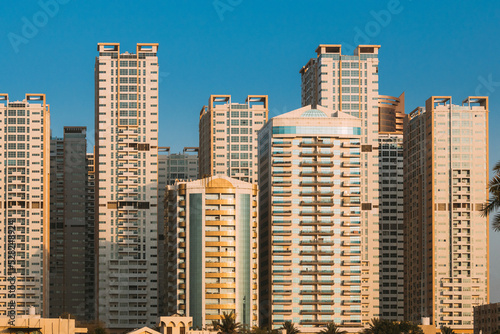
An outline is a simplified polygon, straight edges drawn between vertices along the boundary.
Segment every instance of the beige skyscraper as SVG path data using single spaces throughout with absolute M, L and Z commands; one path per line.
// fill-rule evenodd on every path
M 311 332 L 333 320 L 339 325 L 352 331 L 357 331 L 370 319 L 378 316 L 378 260 L 378 228 L 367 223 L 371 219 L 364 213 L 371 208 L 372 203 L 362 203 L 365 198 L 364 175 L 372 172 L 361 164 L 364 144 L 361 143 L 362 119 L 320 106 L 313 108 L 307 106 L 270 119 L 259 133 L 259 202 L 260 306 L 264 324 L 279 328 L 286 320 L 298 324 L 303 332 Z
M 423 317 L 429 317 L 431 324 L 439 327 L 444 325 L 452 327 L 456 333 L 471 333 L 473 328 L 473 306 L 489 303 L 489 254 L 488 218 L 482 216 L 481 210 L 487 199 L 488 167 L 488 97 L 467 97 L 460 106 L 452 104 L 452 98 L 448 96 L 433 96 L 426 101 L 426 106 L 417 108 L 405 118 L 404 141 L 405 253 L 405 317 L 409 320 L 418 321 Z
M 249 329 L 258 324 L 257 248 L 257 219 L 258 215 L 257 200 L 257 185 L 223 176 L 215 176 L 189 182 L 178 182 L 169 187 L 165 205 L 167 209 L 165 229 L 165 265 L 167 276 L 163 283 L 166 287 L 165 302 L 168 314 L 176 314 L 193 317 L 193 328 L 203 328 L 211 326 L 212 321 L 219 320 L 224 312 L 235 312 L 237 316 L 236 321 L 242 323 Z
M 211 95 L 208 106 L 204 106 L 200 112 L 199 135 L 199 169 L 201 177 L 220 175 L 224 175 L 244 181 L 257 183 L 257 132 L 268 120 L 268 98 L 264 95 L 249 95 L 244 104 L 232 103 L 230 95 Z
M 50 164 L 50 109 L 44 94 L 27 94 L 23 101 L 10 101 L 7 94 L 0 94 L 0 119 L 4 126 L 0 127 L 0 153 L 2 164 L 0 171 L 0 220 L 5 224 L 0 233 L 0 263 L 2 264 L 0 278 L 0 315 L 9 317 L 9 324 L 19 315 L 26 315 L 32 305 L 44 316 L 48 316 L 49 286 L 49 258 L 50 206 L 49 186 Z
M 95 63 L 95 128 L 96 138 L 95 155 L 96 213 L 97 267 L 96 295 L 98 319 L 105 322 L 108 327 L 117 331 L 155 325 L 158 314 L 157 229 L 158 137 L 158 44 L 137 44 L 136 53 L 120 53 L 120 45 L 116 43 L 99 43 L 98 48 L 99 54 Z

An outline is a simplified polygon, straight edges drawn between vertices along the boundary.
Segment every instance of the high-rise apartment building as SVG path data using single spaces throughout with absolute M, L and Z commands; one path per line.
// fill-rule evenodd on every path
M 398 97 L 384 96 L 378 96 L 379 112 L 379 159 L 378 163 L 379 173 L 379 242 L 380 246 L 379 269 L 380 318 L 396 321 L 404 321 L 404 260 L 403 179 L 403 134 L 404 106 L 404 93 Z
M 372 225 L 368 213 L 373 203 L 365 203 L 367 196 L 365 174 L 379 173 L 377 169 L 363 167 L 361 157 L 366 150 L 362 140 L 362 119 L 320 106 L 316 109 L 306 106 L 271 119 L 259 133 L 259 206 L 260 302 L 262 323 L 278 329 L 286 320 L 300 325 L 303 331 L 314 331 L 313 327 L 322 326 L 331 321 L 346 328 L 357 330 L 373 317 L 378 317 L 378 260 L 378 228 Z M 370 186 L 378 189 L 378 183 Z
M 120 45 L 116 43 L 99 43 L 98 48 L 99 54 L 95 63 L 95 131 L 96 135 L 95 157 L 96 237 L 98 241 L 97 255 L 97 311 L 98 319 L 105 322 L 109 329 L 120 330 L 155 325 L 158 311 L 157 232 L 158 162 L 158 60 L 157 56 L 158 44 L 137 44 L 136 53 L 120 53 Z
M 86 153 L 87 176 L 87 187 L 85 204 L 86 204 L 86 218 L 87 232 L 86 230 L 87 244 L 85 250 L 85 277 L 86 309 L 87 319 L 95 319 L 96 296 L 95 282 L 96 274 L 95 269 L 97 260 L 95 255 L 96 253 L 95 226 L 95 181 L 94 158 L 94 153 Z
M 380 45 L 359 45 L 355 50 L 353 55 L 344 55 L 341 51 L 341 45 L 326 45 L 322 44 L 316 49 L 317 57 L 310 60 L 300 71 L 302 80 L 302 105 L 320 106 L 326 107 L 331 112 L 342 112 L 360 120 L 360 152 L 359 159 L 361 168 L 360 175 L 360 201 L 361 233 L 363 242 L 362 249 L 362 269 L 368 273 L 371 283 L 379 284 L 378 272 L 379 268 L 379 190 L 379 175 L 378 170 L 372 170 L 378 165 L 379 127 L 379 118 L 378 63 L 378 52 Z M 379 288 L 368 291 L 362 299 L 366 305 L 363 309 L 362 323 L 366 324 L 368 320 L 367 316 L 379 317 Z
M 199 135 L 199 165 L 200 177 L 224 175 L 244 181 L 253 183 L 257 183 L 258 179 L 257 170 L 257 133 L 268 120 L 268 96 L 249 95 L 244 104 L 232 103 L 230 95 L 211 95 L 208 106 L 204 106 L 200 112 Z
M 489 290 L 488 219 L 482 215 L 482 208 L 488 197 L 488 97 L 467 97 L 460 106 L 452 104 L 452 98 L 448 96 L 433 96 L 426 101 L 426 106 L 417 108 L 406 117 L 404 129 L 404 186 L 405 230 L 405 317 L 409 320 L 418 321 L 422 317 L 429 317 L 431 325 L 452 327 L 457 334 L 473 330 L 473 307 L 488 303 Z
M 165 272 L 161 258 L 164 253 L 164 208 L 164 196 L 167 185 L 173 185 L 177 181 L 189 181 L 198 179 L 199 170 L 198 169 L 198 147 L 185 147 L 182 153 L 174 154 L 170 154 L 170 147 L 159 147 L 158 156 L 158 248 L 159 260 L 158 264 L 159 282 L 163 282 Z M 159 298 L 159 309 L 160 314 L 166 314 L 165 305 L 163 304 L 164 298 Z M 163 286 L 161 283 L 159 286 L 159 296 L 163 296 L 166 292 L 162 291 Z
M 257 185 L 223 176 L 214 176 L 190 182 L 177 182 L 172 186 L 168 186 L 168 194 L 165 199 L 168 221 L 165 227 L 165 244 L 166 292 L 164 296 L 168 314 L 175 314 L 192 317 L 194 328 L 204 328 L 210 326 L 212 321 L 220 319 L 223 312 L 236 312 L 236 321 L 245 325 L 248 329 L 258 324 L 257 243 Z
M 89 218 L 93 221 L 93 212 L 88 212 L 89 201 L 88 190 L 88 183 L 86 154 L 86 127 L 64 127 L 64 138 L 51 138 L 50 167 L 51 172 L 50 187 L 50 295 L 49 316 L 58 317 L 65 313 L 69 313 L 79 320 L 94 320 L 93 309 L 94 295 L 91 291 L 87 291 L 86 287 L 94 282 L 93 273 L 88 266 L 88 260 L 89 251 L 95 247 L 90 237 L 94 234 L 93 223 L 89 226 L 88 222 Z
M 8 94 L 0 94 L 0 118 L 4 126 L 0 127 L 2 165 L 0 169 L 0 220 L 5 224 L 0 233 L 0 261 L 1 265 L 0 284 L 0 315 L 9 317 L 9 323 L 13 325 L 17 315 L 27 315 L 32 306 L 44 316 L 49 314 L 49 227 L 50 211 L 49 205 L 50 163 L 50 109 L 44 94 L 27 94 L 23 101 L 9 101 Z

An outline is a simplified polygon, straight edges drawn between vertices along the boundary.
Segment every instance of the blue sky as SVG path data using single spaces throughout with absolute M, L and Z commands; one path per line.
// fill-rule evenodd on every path
M 160 1 L 26 0 L 0 2 L 0 45 L 2 65 L 0 69 L 0 92 L 9 94 L 11 100 L 21 100 L 26 93 L 45 93 L 51 106 L 53 135 L 61 136 L 63 126 L 86 125 L 92 134 L 94 115 L 94 78 L 93 69 L 97 42 L 120 42 L 122 50 L 134 51 L 137 42 L 159 42 L 160 86 L 160 146 L 170 146 L 177 152 L 185 146 L 198 146 L 198 113 L 211 94 L 232 94 L 234 102 L 243 101 L 248 94 L 269 94 L 271 117 L 300 107 L 300 69 L 314 54 L 318 43 L 343 44 L 345 50 L 349 45 L 366 44 L 380 44 L 380 94 L 397 96 L 406 91 L 406 113 L 423 104 L 430 95 L 452 95 L 456 104 L 469 95 L 488 95 L 490 99 L 490 163 L 500 160 L 500 131 L 495 130 L 500 124 L 500 38 L 500 3 L 496 1 L 429 1 L 417 0 L 350 1 L 316 0 L 312 1 L 252 0 Z M 491 256 L 492 301 L 500 301 L 500 261 Z M 491 235 L 491 255 L 500 254 L 500 231 Z

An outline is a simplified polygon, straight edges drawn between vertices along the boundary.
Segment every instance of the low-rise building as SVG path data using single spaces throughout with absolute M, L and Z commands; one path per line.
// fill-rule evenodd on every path
M 494 303 L 486 304 L 474 307 L 474 334 L 490 334 L 500 329 L 500 302 L 498 303 Z

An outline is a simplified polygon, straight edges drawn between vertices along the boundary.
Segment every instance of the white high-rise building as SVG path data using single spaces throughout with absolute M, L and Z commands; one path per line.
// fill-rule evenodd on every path
M 96 142 L 95 151 L 96 215 L 97 265 L 96 294 L 98 319 L 105 322 L 108 328 L 119 330 L 156 325 L 158 302 L 157 216 L 158 152 L 158 62 L 157 56 L 158 44 L 137 44 L 136 53 L 120 53 L 120 45 L 116 43 L 99 43 L 98 48 L 99 53 L 95 65 L 95 114 Z
M 49 284 L 48 280 L 49 266 L 49 232 L 50 204 L 49 191 L 50 159 L 50 109 L 44 94 L 27 94 L 25 100 L 10 102 L 7 94 L 0 94 L 0 120 L 4 125 L 0 127 L 0 162 L 0 219 L 4 225 L 0 232 L 0 291 L 0 316 L 7 316 L 12 326 L 17 315 L 27 315 L 32 305 L 43 316 L 48 316 Z
M 379 123 L 384 121 L 379 119 L 379 109 L 378 70 L 379 62 L 378 55 L 379 45 L 359 45 L 352 55 L 346 55 L 341 53 L 341 45 L 319 45 L 316 51 L 317 57 L 310 60 L 300 71 L 302 79 L 302 106 L 322 106 L 333 112 L 341 112 L 355 117 L 361 121 L 360 142 L 360 193 L 361 259 L 361 282 L 369 281 L 378 285 L 379 281 L 379 173 L 378 167 L 379 159 L 378 151 L 379 143 Z M 379 289 L 362 288 L 361 293 L 362 300 L 361 314 L 360 318 L 352 317 L 365 327 L 372 317 L 380 317 Z

